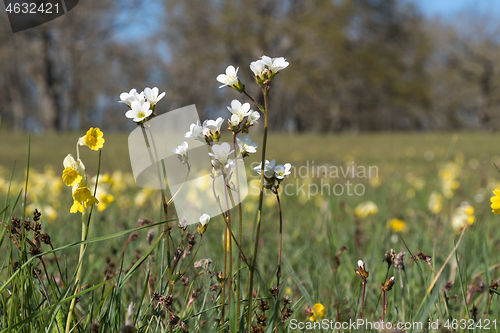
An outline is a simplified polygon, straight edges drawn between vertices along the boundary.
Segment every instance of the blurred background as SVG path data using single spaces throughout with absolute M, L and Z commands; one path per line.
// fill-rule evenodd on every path
M 230 89 L 220 89 L 215 77 L 230 64 L 240 68 L 239 75 L 251 94 L 258 95 L 248 64 L 263 55 L 286 57 L 291 64 L 272 85 L 270 126 L 272 130 L 295 132 L 421 131 L 448 130 L 496 130 L 500 128 L 499 108 L 500 70 L 500 2 L 493 0 L 322 0 L 246 1 L 164 0 L 142 1 L 85 0 L 66 15 L 41 26 L 13 34 L 5 11 L 0 16 L 0 110 L 2 128 L 18 131 L 41 132 L 69 131 L 96 126 L 108 131 L 131 130 L 135 125 L 124 117 L 127 107 L 117 103 L 120 92 L 157 86 L 167 94 L 159 105 L 160 113 L 194 103 L 205 118 L 227 115 L 226 106 L 232 98 L 245 99 Z

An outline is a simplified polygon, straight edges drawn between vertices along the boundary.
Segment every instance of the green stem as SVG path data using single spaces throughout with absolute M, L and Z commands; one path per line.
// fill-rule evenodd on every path
M 236 179 L 238 207 L 239 219 L 238 242 L 240 245 L 242 241 L 242 209 L 240 192 L 239 171 L 238 165 L 237 163 L 236 172 Z M 237 289 L 236 293 L 237 301 L 237 316 L 239 320 L 240 315 L 241 309 L 240 311 L 241 283 L 241 256 L 238 256 L 237 267 Z M 237 153 L 236 134 L 233 134 L 233 145 L 235 152 L 235 159 L 237 162 Z
M 85 244 L 82 243 L 80 246 L 79 260 L 78 261 L 79 264 L 77 272 L 75 284 L 76 284 L 75 289 L 74 295 L 78 294 L 79 284 L 80 280 L 82 271 L 82 264 L 83 264 L 82 260 L 85 247 Z M 76 298 L 73 298 L 71 302 L 67 319 L 65 333 L 69 333 L 74 309 L 76 302 Z M 83 243 L 86 240 L 87 228 L 85 216 L 85 210 L 82 214 L 82 234 L 81 239 Z
M 259 241 L 262 216 L 263 196 L 264 192 L 264 178 L 266 147 L 267 143 L 268 123 L 268 99 L 267 97 L 268 93 L 267 86 L 263 87 L 263 91 L 265 106 L 264 112 L 265 116 L 265 120 L 263 140 L 262 156 L 261 165 L 260 189 L 259 204 L 258 209 L 257 224 L 256 237 L 254 247 L 254 252 L 250 269 L 249 278 L 248 301 L 248 326 L 250 332 L 252 317 L 252 299 L 254 274 L 258 251 L 258 247 Z

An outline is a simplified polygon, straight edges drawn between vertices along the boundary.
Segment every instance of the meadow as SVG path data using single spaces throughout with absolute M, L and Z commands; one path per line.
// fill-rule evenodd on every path
M 402 323 L 407 332 L 458 332 L 473 328 L 475 333 L 497 331 L 500 309 L 497 289 L 500 276 L 500 240 L 499 217 L 492 213 L 490 199 L 495 188 L 500 188 L 500 174 L 495 165 L 500 165 L 500 149 L 494 143 L 500 141 L 500 133 L 380 133 L 332 135 L 269 134 L 267 155 L 280 163 L 292 163 L 293 171 L 282 183 L 283 244 L 279 296 L 275 299 L 269 289 L 275 286 L 278 255 L 279 213 L 276 196 L 268 190 L 265 195 L 254 289 L 256 320 L 265 317 L 265 323 L 251 332 L 278 331 L 331 332 L 335 326 L 344 332 L 378 331 L 399 332 L 375 326 L 381 322 Z M 225 304 L 226 318 L 223 322 L 219 273 L 223 268 L 224 221 L 221 216 L 212 217 L 201 239 L 194 224 L 181 229 L 176 220 L 169 222 L 173 241 L 171 258 L 167 257 L 166 237 L 160 237 L 165 228 L 159 191 L 141 189 L 136 185 L 131 172 L 126 133 L 104 133 L 105 143 L 99 154 L 80 148 L 89 178 L 96 175 L 99 169 L 100 203 L 91 212 L 79 291 L 75 292 L 74 287 L 81 233 L 81 217 L 70 213 L 72 191 L 62 182 L 63 160 L 68 153 L 74 153 L 76 139 L 86 133 L 40 134 L 20 134 L 1 129 L 0 134 L 0 221 L 0 332 L 63 332 L 70 303 L 78 296 L 74 311 L 74 332 L 194 332 L 243 331 L 246 292 L 240 293 L 242 313 L 235 309 L 236 290 L 232 290 L 233 302 Z M 251 185 L 258 180 L 256 172 L 247 167 L 251 191 L 242 204 L 243 225 L 241 245 L 248 258 L 252 253 L 259 193 Z M 41 252 L 30 251 L 31 226 L 19 240 L 12 236 L 12 218 L 34 220 L 35 208 L 42 213 L 39 219 L 43 233 L 50 236 L 49 242 L 41 244 Z M 179 265 L 173 273 L 179 271 L 171 300 L 165 293 L 169 279 L 166 267 L 170 259 Z M 374 168 L 376 174 L 331 173 L 333 167 Z M 368 272 L 364 301 L 362 306 L 364 279 L 357 260 L 362 260 Z M 232 280 L 236 279 L 237 250 L 233 243 Z M 242 289 L 246 291 L 248 267 L 241 265 Z M 361 195 L 347 191 L 347 182 L 363 190 Z M 367 322 L 360 326 L 341 326 L 363 317 Z M 261 146 L 260 132 L 251 133 Z M 250 156 L 247 165 L 259 161 L 258 157 Z

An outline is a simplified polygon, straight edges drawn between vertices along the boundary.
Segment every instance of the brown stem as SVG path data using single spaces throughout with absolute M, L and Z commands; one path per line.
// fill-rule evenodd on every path
M 362 299 L 361 308 L 359 318 L 362 319 L 363 319 L 364 302 L 365 298 L 366 281 L 364 278 L 362 283 L 363 285 Z M 385 292 L 384 295 L 385 297 Z

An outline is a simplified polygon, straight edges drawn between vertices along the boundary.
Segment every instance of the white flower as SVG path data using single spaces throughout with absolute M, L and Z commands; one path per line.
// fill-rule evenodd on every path
M 211 217 L 207 214 L 203 214 L 200 218 L 200 220 L 199 220 L 201 225 L 204 226 L 209 222 L 210 218 Z
M 208 153 L 209 155 L 213 157 L 212 163 L 214 166 L 217 165 L 217 162 L 225 166 L 228 161 L 228 158 L 230 154 L 234 152 L 235 151 L 231 149 L 230 145 L 226 142 L 223 143 L 219 145 L 215 143 L 212 147 L 212 153 Z M 233 163 L 231 162 L 233 161 L 229 160 L 230 164 Z
M 358 267 L 363 267 L 364 266 L 364 262 L 362 260 L 358 260 Z
M 85 167 L 81 160 L 80 159 L 76 160 L 74 158 L 71 154 L 69 154 L 64 158 L 63 163 L 64 168 L 68 168 L 68 167 L 72 168 L 78 172 L 82 177 L 85 175 Z
M 240 123 L 241 122 L 239 117 L 237 116 L 239 115 L 233 114 L 230 119 L 230 122 L 232 126 L 238 126 Z
M 281 180 L 285 178 L 284 177 L 290 174 L 291 165 L 290 163 L 286 163 L 284 166 L 280 164 L 274 167 L 274 171 L 276 178 Z
M 145 97 L 150 103 L 151 105 L 155 105 L 165 96 L 165 92 L 164 92 L 159 95 L 159 89 L 156 87 L 155 87 L 151 89 L 148 87 L 144 89 L 144 93 Z
M 125 93 L 120 94 L 120 99 L 122 100 L 118 102 L 120 103 L 124 103 L 131 107 L 131 104 L 135 101 L 139 102 L 143 104 L 145 100 L 144 98 L 144 94 L 142 91 L 139 95 L 139 93 L 137 93 L 136 89 L 131 89 L 129 93 L 123 92 Z
M 206 120 L 203 124 L 204 133 L 206 128 L 209 132 L 220 132 L 221 124 L 222 126 L 224 119 L 221 117 L 219 117 L 215 120 Z
M 135 122 L 140 122 L 151 115 L 152 111 L 151 109 L 150 111 L 150 104 L 149 102 L 145 102 L 145 103 L 141 105 L 141 103 L 137 101 L 133 101 L 131 105 L 131 110 L 127 111 L 125 115 L 128 118 L 133 118 L 134 123 Z
M 266 64 L 265 62 L 261 60 L 256 60 L 258 61 L 252 62 L 251 61 L 250 68 L 254 74 L 255 77 L 260 77 L 266 69 Z
M 186 132 L 185 134 L 185 138 L 192 138 L 205 142 L 203 131 L 203 127 L 199 125 L 199 123 L 198 121 L 195 125 L 194 123 L 190 125 L 190 131 Z
M 236 139 L 240 149 L 243 153 L 255 153 L 259 143 L 253 142 L 252 143 L 252 139 L 250 135 L 246 135 L 242 138 L 239 134 L 236 134 Z
M 237 84 L 238 83 L 238 79 L 237 74 L 239 67 L 235 70 L 235 68 L 231 65 L 226 68 L 226 74 L 219 74 L 216 79 L 221 83 L 224 84 L 218 88 L 221 88 L 227 86 L 233 86 Z
M 258 123 L 257 120 L 260 119 L 260 113 L 258 111 L 254 111 L 248 115 L 248 118 L 247 118 L 250 125 L 253 125 Z
M 248 116 L 253 113 L 253 110 L 250 110 L 250 103 L 245 103 L 243 104 L 236 99 L 231 101 L 231 106 L 226 108 L 234 115 L 231 117 L 231 121 L 233 124 L 233 116 L 236 115 L 239 119 L 240 124 L 246 116 Z
M 395 279 L 395 277 L 393 276 L 389 279 L 392 281 L 396 280 Z
M 268 178 L 271 178 L 274 174 L 275 161 L 274 159 L 270 161 L 266 160 L 265 162 L 264 171 L 264 176 Z M 261 172 L 261 164 L 260 164 L 256 167 L 254 167 L 254 170 L 259 173 L 260 176 Z
M 274 74 L 283 69 L 287 67 L 289 64 L 285 59 L 284 57 L 273 58 L 271 59 L 270 57 L 266 56 L 262 56 L 262 60 L 272 73 Z
M 188 143 L 184 141 L 182 144 L 172 150 L 173 153 L 180 155 L 181 157 L 186 156 L 188 147 Z

